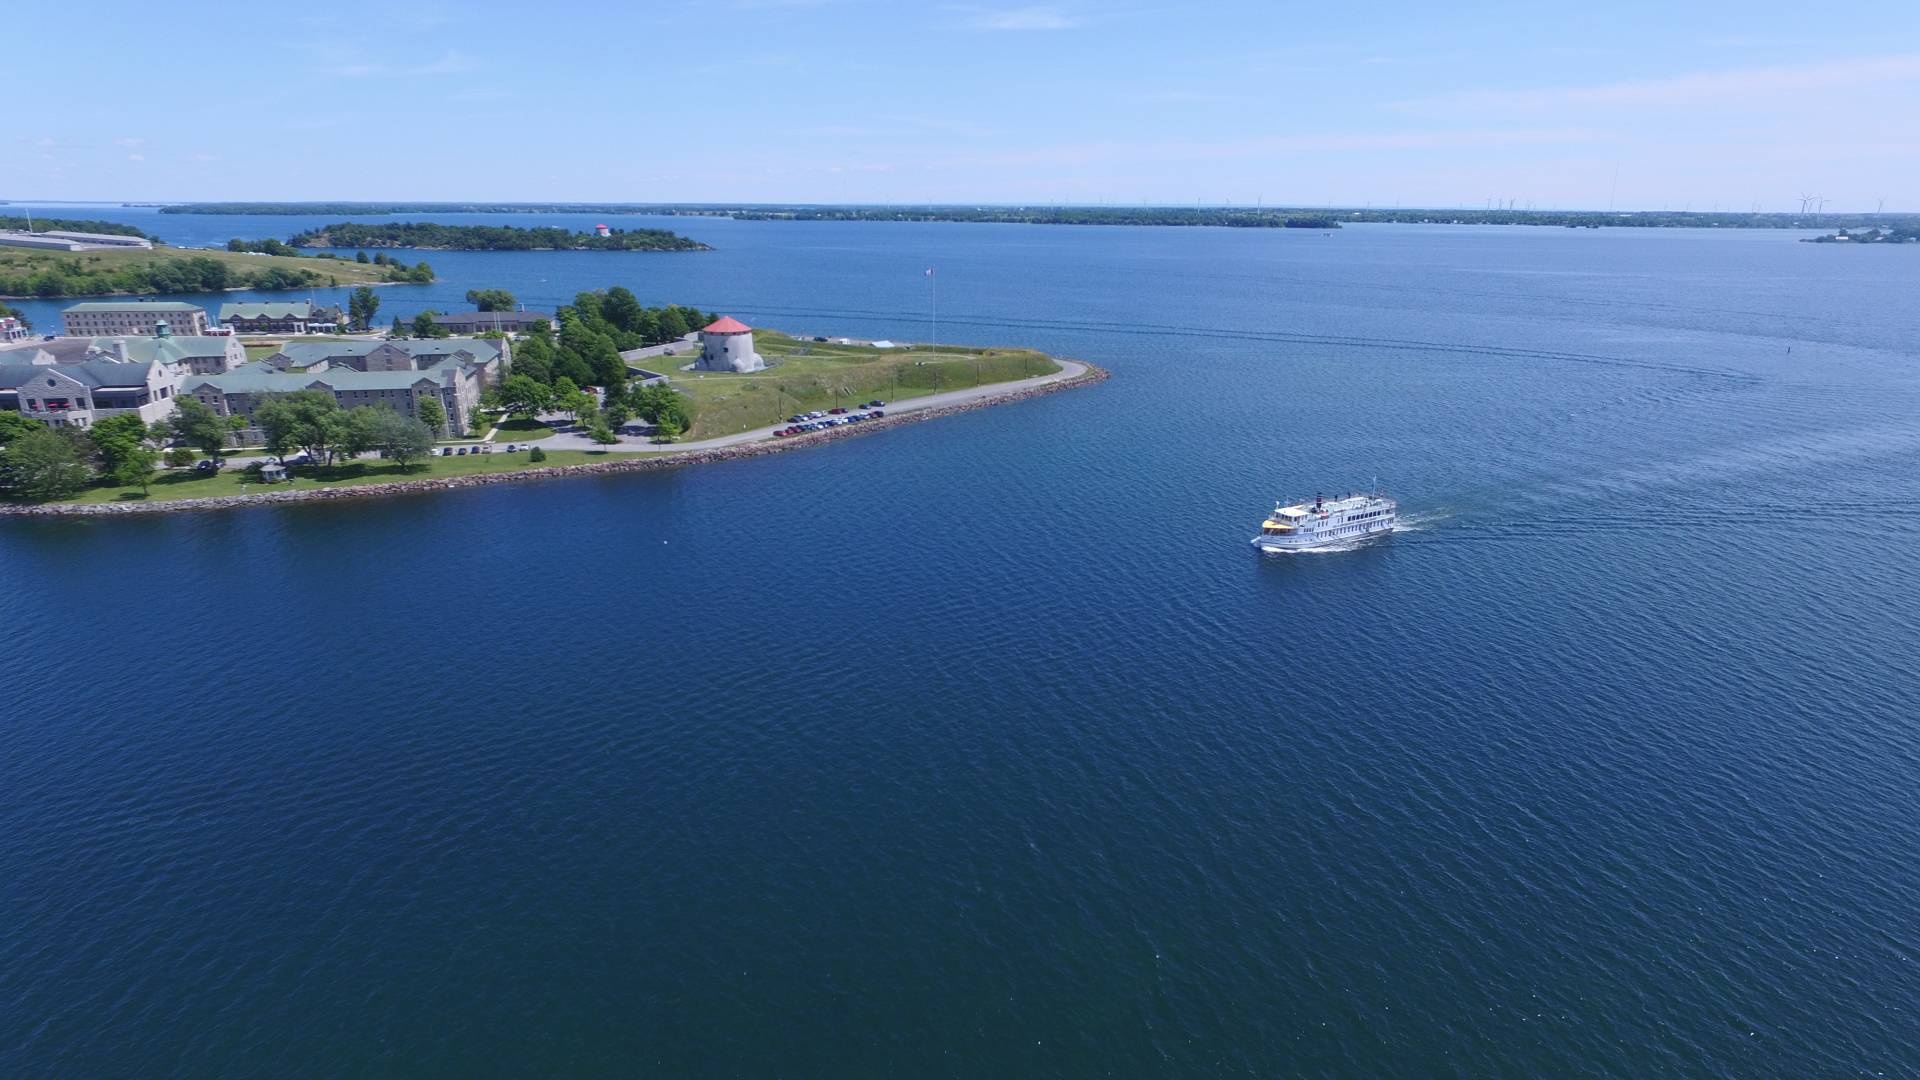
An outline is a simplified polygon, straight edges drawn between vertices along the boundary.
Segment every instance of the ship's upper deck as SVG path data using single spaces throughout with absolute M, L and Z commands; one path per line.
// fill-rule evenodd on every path
M 1334 499 L 1323 499 L 1317 510 L 1313 501 L 1306 501 L 1276 508 L 1275 517 L 1281 519 L 1299 519 L 1308 517 L 1317 513 L 1338 514 L 1372 508 L 1380 504 L 1391 502 L 1382 497 L 1361 493 L 1354 493 Z

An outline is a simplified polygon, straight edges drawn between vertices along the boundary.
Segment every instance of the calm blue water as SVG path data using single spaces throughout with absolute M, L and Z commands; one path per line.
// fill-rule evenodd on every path
M 1386 1076 L 1912 1076 L 1920 1056 L 1920 735 L 1920 368 L 1920 263 L 1908 250 L 1811 247 L 1781 233 L 1372 227 L 1338 233 L 676 221 L 713 254 L 431 255 L 444 285 L 386 292 L 385 316 L 500 284 L 539 304 L 607 283 L 800 331 L 925 337 L 928 265 L 939 266 L 942 339 L 1033 344 L 1110 367 L 1106 385 L 785 455 L 667 474 L 513 486 L 397 500 L 138 520 L 0 525 L 0 702 L 0 1074 L 78 1076 Z M 1360 551 L 1259 559 L 1246 542 L 1271 500 L 1378 477 L 1402 499 L 1414 527 Z M 179 242 L 289 231 L 298 221 L 162 218 Z

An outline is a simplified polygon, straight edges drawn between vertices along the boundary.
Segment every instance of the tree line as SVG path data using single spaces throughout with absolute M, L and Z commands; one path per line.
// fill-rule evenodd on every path
M 674 438 L 691 426 L 692 414 L 685 397 L 665 385 L 631 386 L 622 351 L 675 341 L 714 320 L 712 315 L 684 305 L 643 306 L 630 290 L 617 286 L 602 291 L 584 292 L 556 312 L 558 329 L 541 324 L 514 345 L 510 373 L 493 395 L 493 402 L 513 415 L 529 417 L 556 410 L 570 413 L 597 441 L 614 442 L 613 430 L 635 416 L 654 424 L 663 438 Z M 599 386 L 604 396 L 599 406 L 582 387 Z M 503 299 L 511 306 L 511 293 Z
M 100 419 L 90 427 L 51 426 L 13 411 L 0 411 L 0 494 L 13 499 L 39 502 L 70 497 L 97 483 L 140 488 L 144 496 L 161 468 L 184 468 L 194 464 L 196 450 L 215 460 L 223 456 L 234 433 L 246 426 L 241 417 L 223 417 L 193 397 L 179 396 L 173 414 L 150 425 L 131 412 Z M 445 425 L 445 412 L 435 400 L 422 400 L 421 417 L 407 417 L 383 405 L 343 409 L 331 393 L 311 389 L 267 396 L 254 408 L 254 422 L 262 429 L 267 451 L 284 462 L 291 453 L 304 450 L 315 465 L 326 466 L 374 451 L 407 468 L 429 456 L 438 425 Z
M 606 236 L 554 227 L 537 227 L 449 225 L 427 222 L 394 223 L 339 223 L 301 232 L 290 237 L 288 243 L 298 248 L 397 248 L 511 251 L 556 250 L 624 250 L 669 251 L 708 250 L 707 245 L 667 230 L 651 229 L 614 229 Z
M 87 219 L 67 219 L 0 215 L 0 230 L 27 232 L 65 231 L 117 235 L 147 239 L 155 243 L 161 242 L 135 226 L 115 222 Z
M 370 258 L 366 250 L 356 251 L 353 261 L 359 264 L 382 267 L 380 281 L 402 283 L 430 283 L 435 279 L 430 265 L 423 261 L 410 267 L 404 262 L 380 252 Z M 306 252 L 273 238 L 254 240 L 232 238 L 225 247 L 230 252 L 249 253 L 343 261 L 343 257 L 332 252 Z
M 295 267 L 244 268 L 200 255 L 113 266 L 89 264 L 79 256 L 55 257 L 35 254 L 18 263 L 0 265 L 0 295 L 47 298 L 133 294 L 170 294 L 225 291 L 230 289 L 285 290 L 332 285 L 334 280 L 311 269 Z

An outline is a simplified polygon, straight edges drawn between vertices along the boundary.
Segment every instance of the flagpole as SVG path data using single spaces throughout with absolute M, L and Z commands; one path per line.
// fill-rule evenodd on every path
M 932 352 L 937 353 L 938 337 L 937 273 L 935 268 L 929 268 L 928 274 L 932 285 Z

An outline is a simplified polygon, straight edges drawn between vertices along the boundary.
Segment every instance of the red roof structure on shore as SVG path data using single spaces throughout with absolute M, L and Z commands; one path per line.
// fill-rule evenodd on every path
M 750 332 L 752 328 L 729 316 L 723 316 L 702 329 L 701 333 L 714 333 L 725 334 Z

